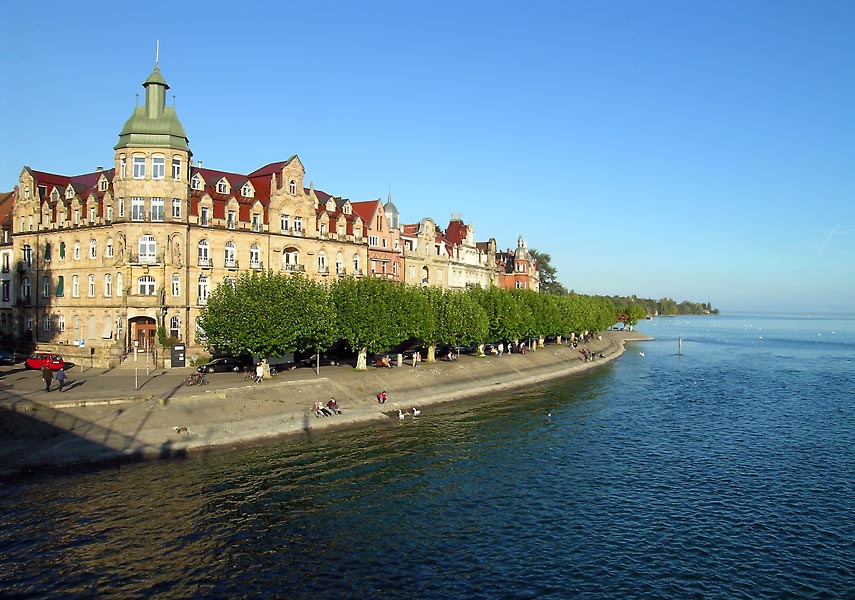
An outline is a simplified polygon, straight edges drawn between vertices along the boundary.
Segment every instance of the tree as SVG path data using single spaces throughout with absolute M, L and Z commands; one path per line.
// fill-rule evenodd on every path
M 537 262 L 540 279 L 540 291 L 552 294 L 558 294 L 563 295 L 568 293 L 567 289 L 557 280 L 557 271 L 551 264 L 551 256 L 546 253 L 541 253 L 534 249 L 530 249 L 529 253 Z

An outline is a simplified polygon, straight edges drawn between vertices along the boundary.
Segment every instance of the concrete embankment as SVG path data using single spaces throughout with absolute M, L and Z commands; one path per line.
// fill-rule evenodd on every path
M 108 377 L 115 374 L 101 374 L 88 385 L 59 394 L 31 391 L 16 397 L 6 388 L 0 410 L 0 476 L 7 478 L 24 472 L 48 468 L 60 469 L 74 464 L 178 457 L 200 452 L 268 442 L 290 436 L 301 437 L 341 429 L 382 423 L 399 410 L 424 409 L 439 403 L 485 395 L 564 377 L 602 365 L 622 355 L 625 342 L 652 339 L 636 332 L 609 331 L 581 347 L 602 358 L 585 362 L 578 350 L 566 345 L 548 345 L 533 352 L 487 357 L 461 356 L 460 360 L 390 368 L 372 368 L 360 373 L 347 366 L 325 367 L 318 376 L 309 370 L 291 371 L 258 385 L 245 382 L 239 374 L 216 374 L 210 386 L 187 388 L 182 385 L 185 373 L 163 373 L 138 392 L 110 394 Z M 325 402 L 334 396 L 342 410 L 341 415 L 319 418 L 310 413 L 315 401 Z M 388 391 L 388 401 L 380 406 L 375 397 L 382 390 Z M 96 394 L 96 382 L 108 389 Z

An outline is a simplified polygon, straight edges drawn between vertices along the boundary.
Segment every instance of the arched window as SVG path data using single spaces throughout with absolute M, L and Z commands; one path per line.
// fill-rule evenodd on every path
M 106 243 L 105 250 L 105 257 L 108 258 L 113 258 L 114 254 L 114 249 L 113 242 L 112 238 L 108 238 Z
M 65 242 L 61 241 L 59 247 L 59 259 L 64 261 L 66 252 L 66 247 Z
M 225 268 L 235 268 L 237 265 L 236 248 L 233 242 L 230 241 L 225 244 L 224 249 Z
M 51 281 L 49 276 L 43 276 L 43 288 L 42 297 L 47 300 L 50 296 Z
M 91 239 L 93 240 L 90 240 L 89 251 L 89 258 L 94 260 L 97 256 L 97 243 L 95 239 Z
M 296 248 L 291 247 L 284 249 L 282 256 L 282 269 L 288 271 L 297 271 L 299 268 L 299 254 Z
M 112 297 L 112 275 L 108 273 L 104 277 L 104 297 Z
M 289 193 L 292 195 L 296 195 L 297 191 L 297 187 L 296 182 L 295 180 L 291 180 L 289 183 Z
M 72 297 L 76 298 L 79 297 L 79 276 L 75 274 L 72 277 Z
M 199 266 L 205 267 L 210 266 L 209 245 L 207 240 L 201 240 L 198 245 L 198 262 Z
M 62 297 L 64 293 L 64 277 L 63 275 L 59 275 L 56 290 L 56 296 L 58 297 Z
M 28 302 L 30 300 L 31 290 L 31 285 L 28 277 L 24 277 L 22 281 L 21 288 L 21 299 Z
M 76 260 L 80 260 L 81 254 L 81 245 L 79 241 L 75 241 L 74 243 L 73 252 L 73 259 Z
M 52 246 L 49 242 L 45 244 L 44 257 L 45 262 L 50 262 L 51 260 Z
M 122 273 L 116 273 L 116 296 L 123 296 L 123 278 Z
M 250 248 L 250 268 L 255 269 L 261 268 L 260 251 L 258 244 L 253 244 Z
M 170 336 L 176 339 L 181 339 L 181 321 L 179 317 L 173 316 L 170 320 Z
M 180 273 L 173 273 L 172 278 L 172 296 L 177 297 L 181 295 L 180 277 Z
M 155 296 L 155 281 L 154 277 L 147 275 L 143 275 L 138 280 L 138 294 L 144 296 Z
M 142 235 L 138 242 L 139 256 L 139 262 L 147 262 L 151 263 L 156 262 L 157 245 L 155 237 L 152 235 Z
M 198 304 L 206 304 L 209 295 L 210 289 L 209 278 L 203 275 L 199 277 L 198 284 Z
M 60 333 L 64 332 L 65 330 L 65 320 L 63 315 L 59 315 L 57 319 L 57 328 Z
M 88 277 L 88 284 L 87 289 L 88 297 L 95 297 L 95 275 L 91 273 Z

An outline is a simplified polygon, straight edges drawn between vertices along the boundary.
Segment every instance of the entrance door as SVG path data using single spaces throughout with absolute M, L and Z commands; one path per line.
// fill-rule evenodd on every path
M 156 340 L 156 322 L 152 319 L 142 319 L 134 323 L 134 344 L 138 351 L 143 352 L 148 352 L 155 348 Z

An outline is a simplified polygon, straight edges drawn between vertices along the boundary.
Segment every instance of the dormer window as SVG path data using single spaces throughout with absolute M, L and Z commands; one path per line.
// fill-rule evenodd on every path
M 108 190 L 108 182 L 106 178 L 102 177 L 99 181 L 99 191 L 103 192 Z
M 51 200 L 56 203 L 59 199 L 59 195 L 58 190 L 54 188 L 51 194 Z
M 204 184 L 202 177 L 197 173 L 193 177 L 191 181 L 191 189 L 196 190 L 203 190 Z
M 66 199 L 71 199 L 74 197 L 74 193 L 75 193 L 73 188 L 70 184 L 66 189 L 65 196 Z
M 351 215 L 352 213 L 352 208 L 350 203 L 346 202 L 342 207 L 342 213 L 346 215 Z
M 236 211 L 230 209 L 227 213 L 227 229 L 235 229 L 236 225 Z
M 248 198 L 254 197 L 254 189 L 252 185 L 248 182 L 243 185 L 241 192 L 242 196 Z
M 295 180 L 291 180 L 289 183 L 289 193 L 292 195 L 296 195 L 297 191 L 297 187 L 296 182 Z
M 336 209 L 335 201 L 331 198 L 327 202 L 326 206 L 326 210 L 330 212 L 334 212 Z
M 223 178 L 218 181 L 217 186 L 217 192 L 221 194 L 228 194 L 230 190 L 230 187 L 227 180 Z
M 259 232 L 261 228 L 261 215 L 257 214 L 253 214 L 252 217 L 252 231 L 255 232 Z

